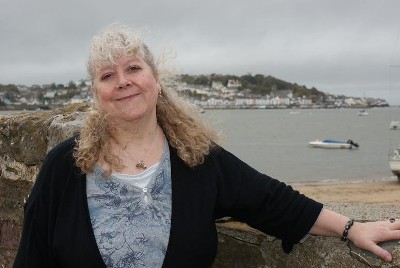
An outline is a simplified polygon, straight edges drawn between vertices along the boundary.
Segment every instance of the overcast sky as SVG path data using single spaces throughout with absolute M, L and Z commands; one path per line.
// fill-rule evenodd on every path
M 164 51 L 173 51 L 176 55 L 177 73 L 200 74 L 217 73 L 243 75 L 248 73 L 270 75 L 286 81 L 316 88 L 327 93 L 364 97 L 382 97 L 394 105 L 400 105 L 400 1 L 396 0 L 278 0 L 274 1 L 266 0 L 204 0 L 200 1 L 178 0 L 144 0 L 140 1 L 124 0 L 109 1 L 95 0 L 0 0 L 0 84 L 12 83 L 30 85 L 34 84 L 61 83 L 87 78 L 85 65 L 90 39 L 103 27 L 114 22 L 118 22 L 138 27 L 153 50 L 157 53 Z

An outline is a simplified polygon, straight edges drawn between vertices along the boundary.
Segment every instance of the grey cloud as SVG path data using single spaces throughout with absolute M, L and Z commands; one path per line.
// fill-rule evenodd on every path
M 221 73 L 231 73 L 239 75 L 247 73 L 273 75 L 284 80 L 315 87 L 324 91 L 362 96 L 367 90 L 376 97 L 381 94 L 400 101 L 400 96 L 392 97 L 398 91 L 399 71 L 389 65 L 400 65 L 400 25 L 397 14 L 400 9 L 400 2 L 396 0 L 376 1 L 372 0 L 332 1 L 308 0 L 290 1 L 286 0 L 274 1 L 254 0 L 186 1 L 182 0 L 164 1 L 153 0 L 134 2 L 127 0 L 111 1 L 79 0 L 63 1 L 39 0 L 0 0 L 0 83 L 20 83 L 24 84 L 58 82 L 65 82 L 86 77 L 85 66 L 86 55 L 91 37 L 107 24 L 119 22 L 137 26 L 142 29 L 150 45 L 157 51 L 172 49 L 177 52 L 177 65 L 182 72 L 194 74 Z

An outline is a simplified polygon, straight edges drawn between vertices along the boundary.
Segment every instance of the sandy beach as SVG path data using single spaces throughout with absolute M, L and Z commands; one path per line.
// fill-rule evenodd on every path
M 330 183 L 322 184 L 324 183 L 296 184 L 292 184 L 293 188 L 310 197 L 323 203 L 326 202 L 335 202 L 358 203 L 381 204 L 396 204 L 400 205 L 400 184 L 396 178 L 392 180 L 386 181 L 356 182 L 357 183 Z

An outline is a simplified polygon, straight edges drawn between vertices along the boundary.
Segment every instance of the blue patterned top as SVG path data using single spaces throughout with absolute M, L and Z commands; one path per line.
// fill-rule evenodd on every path
M 171 218 L 171 170 L 168 143 L 165 142 L 164 151 L 159 166 L 146 187 L 142 188 L 134 186 L 111 175 L 110 179 L 104 179 L 102 169 L 97 165 L 92 173 L 87 175 L 87 195 L 90 217 L 98 248 L 107 267 L 161 267 L 166 253 L 169 239 Z

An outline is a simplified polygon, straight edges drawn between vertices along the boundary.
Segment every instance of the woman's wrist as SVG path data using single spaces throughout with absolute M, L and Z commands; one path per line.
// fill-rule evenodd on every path
M 343 215 L 337 213 L 328 209 L 323 209 L 320 214 L 320 215 L 312 228 L 311 227 L 310 233 L 316 235 L 341 237 L 343 236 L 344 229 L 349 220 L 349 218 Z M 352 232 L 348 229 L 348 238 L 349 240 Z M 350 227 L 353 229 L 355 226 Z
M 352 226 L 354 225 L 355 221 L 354 219 L 349 219 L 344 228 L 341 238 L 342 241 L 347 241 L 348 239 L 349 232 Z

